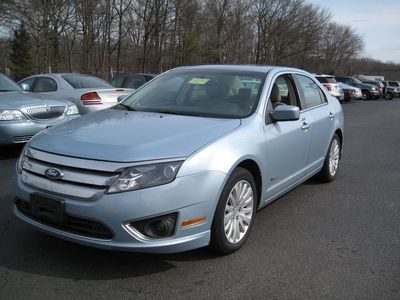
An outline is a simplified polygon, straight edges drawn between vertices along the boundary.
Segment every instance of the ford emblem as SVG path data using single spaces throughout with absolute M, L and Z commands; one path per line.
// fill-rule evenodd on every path
M 45 172 L 46 177 L 52 180 L 57 180 L 62 178 L 64 174 L 63 174 L 61 170 L 54 168 L 48 168 Z

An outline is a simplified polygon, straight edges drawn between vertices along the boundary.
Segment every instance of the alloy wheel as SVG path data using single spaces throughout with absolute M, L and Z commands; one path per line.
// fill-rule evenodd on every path
M 253 190 L 249 182 L 245 180 L 241 180 L 235 184 L 230 193 L 226 202 L 225 208 L 224 221 L 224 229 L 225 235 L 228 241 L 233 244 L 237 244 L 242 240 L 250 226 L 252 217 L 253 216 L 254 202 Z

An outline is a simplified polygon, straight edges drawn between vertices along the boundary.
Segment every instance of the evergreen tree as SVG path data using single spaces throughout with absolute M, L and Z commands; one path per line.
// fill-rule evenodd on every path
M 32 74 L 33 69 L 31 52 L 31 48 L 30 37 L 23 24 L 19 28 L 14 30 L 14 37 L 12 41 L 10 57 L 11 62 L 11 66 L 10 66 L 12 74 L 15 80 L 18 81 Z

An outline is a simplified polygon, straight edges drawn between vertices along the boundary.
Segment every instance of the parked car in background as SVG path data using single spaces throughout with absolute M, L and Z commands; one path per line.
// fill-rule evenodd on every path
M 341 91 L 339 86 L 334 76 L 330 75 L 326 75 L 320 74 L 322 75 L 314 75 L 317 80 L 325 87 L 332 96 L 336 97 L 339 101 L 343 101 L 344 100 L 344 96 L 343 91 Z
M 79 116 L 77 107 L 71 102 L 53 97 L 24 92 L 19 85 L 4 75 L 0 73 L 0 145 L 19 143 L 23 143 L 29 141 L 33 135 L 45 129 L 72 119 Z
M 354 77 L 339 76 L 335 76 L 335 78 L 337 82 L 341 82 L 361 89 L 363 97 L 361 98 L 364 100 L 379 99 L 380 95 L 381 96 L 380 92 L 376 86 L 369 84 L 362 83 L 361 81 Z
M 393 98 L 394 97 L 399 97 L 400 95 L 400 86 L 398 82 L 396 81 L 382 81 L 383 86 L 384 84 L 385 90 L 385 98 L 389 100 Z
M 354 87 L 350 85 L 345 84 L 340 82 L 339 84 L 340 88 L 344 91 L 344 101 L 347 102 L 348 102 L 355 99 L 361 99 L 363 96 L 360 88 Z
M 385 87 L 381 81 L 365 80 L 361 80 L 362 82 L 366 84 L 370 84 L 376 86 L 380 92 L 381 96 L 385 95 L 384 94 L 384 89 Z
M 71 101 L 76 104 L 81 114 L 85 114 L 91 112 L 107 108 L 112 106 L 118 103 L 118 97 L 126 96 L 132 93 L 133 89 L 114 88 L 114 87 L 106 81 L 96 77 L 88 75 L 71 73 L 56 73 L 52 74 L 43 74 L 31 76 L 18 82 L 24 90 L 36 93 L 55 96 Z
M 157 75 L 151 74 L 143 74 L 140 73 L 136 74 L 123 74 L 115 76 L 108 82 L 115 87 L 122 88 L 136 89 L 140 87 L 147 82 L 154 78 Z
M 15 204 L 13 210 L 16 216 L 32 226 L 57 237 L 90 246 L 117 250 L 166 253 L 184 251 L 209 245 L 217 252 L 226 254 L 236 251 L 245 243 L 254 224 L 257 210 L 265 206 L 314 175 L 324 182 L 333 181 L 338 173 L 343 135 L 343 112 L 340 104 L 311 74 L 299 69 L 280 67 L 224 65 L 179 67 L 160 75 L 111 109 L 96 112 L 52 129 L 32 139 L 22 152 L 18 162 L 13 191 Z

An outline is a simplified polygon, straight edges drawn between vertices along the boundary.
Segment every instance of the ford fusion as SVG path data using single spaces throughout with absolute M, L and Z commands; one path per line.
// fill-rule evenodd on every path
M 337 176 L 343 140 L 343 116 L 340 104 L 313 76 L 304 71 L 291 68 L 259 66 L 213 66 L 182 67 L 168 71 L 140 88 L 115 107 L 87 115 L 49 129 L 34 137 L 24 148 L 18 161 L 14 186 L 14 214 L 32 226 L 54 236 L 82 244 L 107 249 L 161 253 L 180 252 L 209 245 L 216 252 L 227 254 L 239 249 L 245 242 L 254 224 L 256 211 L 314 175 L 324 182 L 332 181 Z

